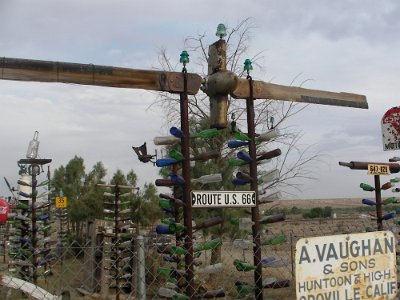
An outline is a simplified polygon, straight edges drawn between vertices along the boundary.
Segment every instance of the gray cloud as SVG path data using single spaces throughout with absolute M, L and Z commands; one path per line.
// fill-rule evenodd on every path
M 325 90 L 354 92 L 367 95 L 370 106 L 370 111 L 322 106 L 312 107 L 292 120 L 292 125 L 304 132 L 303 143 L 315 145 L 315 150 L 324 154 L 327 159 L 315 170 L 319 183 L 305 183 L 304 192 L 297 194 L 299 198 L 350 196 L 360 195 L 357 185 L 361 175 L 337 166 L 339 160 L 371 159 L 385 161 L 395 152 L 383 152 L 380 139 L 380 119 L 388 108 L 398 105 L 399 51 L 399 4 L 395 1 L 318 1 L 314 0 L 292 1 L 287 0 L 271 1 L 196 1 L 191 2 L 173 1 L 109 1 L 103 0 L 79 1 L 75 0 L 63 1 L 38 0 L 29 4 L 21 0 L 5 0 L 0 2 L 0 56 L 66 61 L 141 68 L 158 67 L 157 51 L 165 45 L 173 62 L 177 62 L 186 37 L 206 33 L 208 42 L 215 42 L 215 26 L 222 21 L 230 28 L 248 16 L 254 17 L 253 39 L 249 42 L 249 56 L 265 49 L 262 70 L 254 70 L 255 76 L 275 83 L 290 84 L 295 77 L 300 74 L 294 85 L 306 81 L 305 87 Z M 167 129 L 161 127 L 163 119 L 159 110 L 147 111 L 147 106 L 154 100 L 154 95 L 144 91 L 55 84 L 23 83 L 0 81 L 0 98 L 2 110 L 2 128 L 0 132 L 2 143 L 2 174 L 16 182 L 17 170 L 16 161 L 25 155 L 26 147 L 35 129 L 40 131 L 40 152 L 42 156 L 54 158 L 52 168 L 66 163 L 76 154 L 85 158 L 87 169 L 101 159 L 111 174 L 118 168 L 125 170 L 133 168 L 142 180 L 149 182 L 156 178 L 157 169 L 140 163 L 135 158 L 130 147 L 147 141 L 153 151 L 152 137 L 166 133 Z M 0 182 L 0 194 L 6 194 L 4 183 Z M 197 70 L 197 66 L 191 62 L 188 69 Z

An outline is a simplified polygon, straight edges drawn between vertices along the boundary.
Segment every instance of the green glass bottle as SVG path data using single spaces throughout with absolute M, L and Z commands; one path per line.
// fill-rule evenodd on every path
M 171 172 L 167 167 L 162 167 L 164 168 L 160 168 L 159 173 L 161 176 L 167 177 L 169 176 Z
M 360 188 L 361 188 L 365 191 L 373 191 L 376 189 L 370 185 L 369 185 L 365 183 L 360 183 Z
M 255 266 L 250 263 L 236 259 L 233 262 L 233 263 L 235 267 L 238 271 L 246 272 L 251 271 L 255 269 Z
M 51 224 L 47 225 L 46 225 L 39 228 L 39 231 L 44 232 L 46 232 L 50 230 L 51 228 Z
M 250 139 L 247 134 L 240 132 L 234 132 L 233 135 L 237 140 L 246 141 L 250 141 Z
M 177 161 L 181 161 L 185 159 L 184 158 L 183 154 L 179 151 L 175 150 L 171 150 L 168 155 L 171 158 L 173 158 L 177 160 Z
M 48 180 L 45 180 L 38 184 L 37 187 L 44 186 L 49 184 L 50 180 L 46 179 Z
M 159 204 L 160 208 L 172 208 L 171 203 L 170 205 L 170 201 L 163 199 L 159 199 Z
M 133 234 L 131 233 L 122 233 L 118 234 L 118 237 L 123 241 L 129 240 L 133 238 Z
M 230 224 L 235 225 L 237 225 L 238 226 L 240 221 L 239 218 L 233 218 L 229 220 Z
M 161 221 L 161 223 L 169 225 L 173 223 L 174 221 L 174 219 L 168 218 L 163 218 Z
M 222 245 L 222 241 L 219 237 L 201 244 L 196 245 L 194 248 L 194 252 L 197 252 L 207 250 L 211 250 L 217 248 L 217 247 Z
M 241 166 L 248 164 L 249 163 L 245 161 L 240 159 L 229 159 L 228 161 L 228 165 L 232 167 Z
M 186 295 L 179 293 L 177 293 L 173 295 L 171 299 L 176 300 L 189 300 L 189 297 Z
M 185 255 L 187 254 L 187 250 L 182 247 L 172 245 L 170 249 L 171 253 L 171 254 L 178 255 Z
M 31 207 L 29 205 L 24 203 L 20 201 L 17 203 L 17 208 L 27 210 Z
M 238 294 L 239 297 L 244 296 L 249 294 L 255 291 L 255 286 L 247 284 L 237 284 L 236 286 L 236 290 Z
M 390 197 L 388 198 L 383 200 L 382 203 L 384 205 L 398 203 L 399 198 L 395 197 Z
M 173 223 L 169 224 L 169 229 L 172 233 L 176 233 L 180 234 L 184 232 L 186 227 L 182 224 L 178 223 Z
M 165 278 L 169 278 L 171 275 L 172 270 L 170 268 L 158 267 L 157 270 L 157 274 L 160 276 Z
M 262 245 L 275 245 L 282 244 L 286 242 L 287 242 L 287 237 L 284 235 L 280 235 L 266 240 L 262 242 Z
M 208 129 L 195 133 L 193 133 L 189 136 L 192 138 L 210 138 L 215 137 L 218 133 L 218 129 L 214 128 L 210 128 L 212 129 Z

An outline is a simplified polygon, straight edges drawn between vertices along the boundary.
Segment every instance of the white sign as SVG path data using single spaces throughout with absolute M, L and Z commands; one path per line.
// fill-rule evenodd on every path
M 296 269 L 296 292 L 297 300 L 334 300 L 395 299 L 397 292 L 396 247 L 396 240 L 392 232 L 387 231 L 307 238 L 300 239 L 296 244 L 296 253 L 295 257 Z
M 256 204 L 255 195 L 255 191 L 191 191 L 192 208 L 197 208 L 222 207 L 254 207 Z
M 400 150 L 400 107 L 393 107 L 386 112 L 382 118 L 381 122 L 381 126 L 383 143 L 383 150 L 385 151 L 396 150 Z

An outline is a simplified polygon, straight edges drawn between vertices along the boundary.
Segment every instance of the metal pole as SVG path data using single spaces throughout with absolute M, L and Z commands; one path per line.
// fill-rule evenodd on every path
M 136 242 L 137 256 L 137 292 L 136 296 L 138 300 L 146 300 L 146 288 L 145 267 L 145 262 L 144 241 L 144 237 L 142 236 L 137 236 Z
M 379 231 L 383 230 L 383 226 L 382 217 L 383 217 L 382 208 L 381 189 L 380 184 L 380 176 L 378 175 L 374 175 L 375 189 L 376 206 L 377 224 L 377 230 Z
M 115 282 L 116 280 L 116 300 L 120 300 L 120 288 L 119 284 L 120 280 L 119 281 L 120 272 L 119 267 L 120 255 L 118 252 L 119 237 L 118 236 L 119 230 L 118 223 L 119 213 L 118 215 L 119 209 L 119 205 L 120 188 L 118 184 L 116 184 L 115 187 L 114 209 L 114 227 L 115 233 L 114 248 L 114 252 L 116 255 L 115 261 L 116 271 Z
M 38 169 L 40 170 L 38 165 L 31 164 L 32 174 L 32 201 L 31 203 L 32 211 L 31 215 L 32 219 L 32 247 L 34 251 L 33 252 L 32 258 L 33 272 L 33 284 L 37 285 L 37 260 L 38 260 L 36 252 L 37 248 L 37 234 L 35 229 L 37 228 L 36 215 L 36 200 L 37 180 L 37 176 L 36 172 Z
M 252 221 L 255 223 L 252 227 L 253 243 L 254 247 L 253 248 L 254 256 L 253 254 L 255 270 L 254 274 L 255 282 L 255 299 L 262 300 L 263 298 L 262 268 L 261 261 L 261 245 L 259 231 L 259 218 L 258 195 L 257 170 L 256 152 L 255 139 L 254 109 L 253 88 L 252 80 L 250 76 L 248 76 L 250 87 L 250 98 L 246 99 L 247 120 L 248 130 L 248 135 L 250 139 L 249 146 L 249 153 L 252 160 L 250 163 L 250 178 L 251 176 L 250 189 L 255 191 L 256 199 L 256 206 L 252 208 Z
M 186 294 L 192 300 L 195 292 L 194 285 L 193 254 L 192 227 L 192 206 L 190 198 L 190 153 L 189 151 L 190 143 L 188 102 L 188 98 L 187 93 L 181 93 L 180 96 L 181 129 L 183 134 L 181 145 L 182 145 L 182 153 L 184 157 L 182 164 L 182 174 L 185 182 L 183 186 L 183 200 L 186 204 L 184 212 L 184 224 L 186 228 L 185 245 L 187 252 L 185 256 L 186 270 Z M 187 75 L 185 66 L 183 70 L 184 76 L 184 91 L 186 91 L 187 85 Z

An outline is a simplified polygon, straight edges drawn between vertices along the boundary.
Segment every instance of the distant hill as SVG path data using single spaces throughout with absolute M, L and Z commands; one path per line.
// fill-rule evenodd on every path
M 283 200 L 275 201 L 272 203 L 266 205 L 265 207 L 272 206 L 279 204 L 279 207 L 286 208 L 290 208 L 295 206 L 298 208 L 309 209 L 317 207 L 323 207 L 328 206 L 334 208 L 358 207 L 363 205 L 361 202 L 361 198 L 336 198 L 332 199 L 321 199 L 287 200 Z

